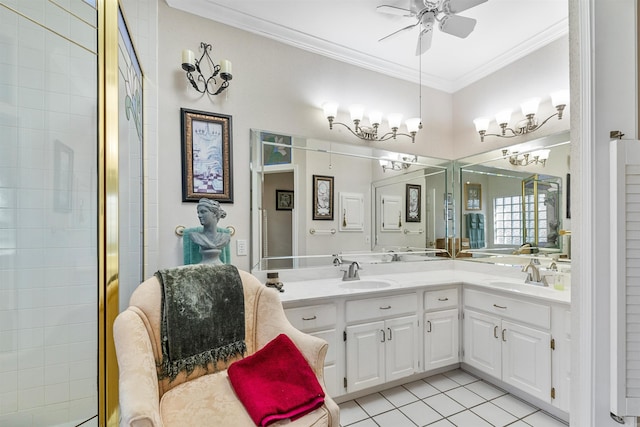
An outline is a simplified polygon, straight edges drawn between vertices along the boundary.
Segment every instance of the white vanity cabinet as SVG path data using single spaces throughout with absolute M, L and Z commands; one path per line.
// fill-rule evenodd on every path
M 345 317 L 347 325 L 345 329 L 346 349 L 346 392 L 353 392 L 408 376 L 418 371 L 418 343 L 417 298 L 416 293 L 405 294 L 346 301 L 345 308 Z
M 463 340 L 464 355 L 463 359 L 465 363 L 497 378 L 547 403 L 552 403 L 552 376 L 551 361 L 552 357 L 551 324 L 551 307 L 545 304 L 488 292 L 465 288 L 463 293 L 464 305 Z
M 458 363 L 459 359 L 459 290 L 457 286 L 444 289 L 426 291 L 424 295 L 424 306 L 425 310 L 423 327 L 424 341 L 424 370 L 427 371 Z
M 343 394 L 338 380 L 337 351 L 337 343 L 336 318 L 337 310 L 335 304 L 328 303 L 326 304 L 321 304 L 285 309 L 285 313 L 289 321 L 296 329 L 317 337 L 324 339 L 329 344 L 327 353 L 325 358 L 324 373 L 325 386 L 329 395 L 334 396 Z

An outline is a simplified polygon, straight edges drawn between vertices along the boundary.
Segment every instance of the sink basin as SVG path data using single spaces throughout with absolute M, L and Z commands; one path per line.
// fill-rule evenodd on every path
M 358 280 L 342 282 L 339 286 L 340 288 L 351 289 L 378 289 L 390 287 L 391 283 L 387 281 L 381 280 L 370 280 L 364 279 L 366 280 Z

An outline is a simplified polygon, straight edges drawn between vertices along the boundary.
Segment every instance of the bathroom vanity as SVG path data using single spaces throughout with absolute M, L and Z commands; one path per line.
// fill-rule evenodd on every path
M 442 261 L 423 271 L 399 272 L 377 272 L 375 266 L 369 266 L 359 281 L 343 282 L 337 270 L 291 272 L 281 296 L 287 317 L 299 329 L 327 340 L 329 349 L 325 362 L 325 381 L 328 392 L 340 402 L 461 366 L 465 369 L 564 419 L 568 419 L 569 389 L 570 292 L 526 284 L 520 269 L 494 266 L 477 266 L 459 261 Z M 311 280 L 300 275 L 309 274 L 313 277 L 336 277 Z

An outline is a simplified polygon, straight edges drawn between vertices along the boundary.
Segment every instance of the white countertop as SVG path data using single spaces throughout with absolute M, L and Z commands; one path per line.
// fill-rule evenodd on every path
M 423 271 L 360 271 L 360 281 L 342 281 L 338 270 L 333 269 L 314 271 L 312 277 L 290 276 L 289 280 L 283 279 L 285 292 L 280 293 L 281 299 L 285 305 L 292 305 L 297 302 L 353 296 L 366 297 L 389 292 L 405 291 L 424 287 L 461 284 L 478 286 L 490 290 L 502 291 L 558 303 L 570 303 L 570 290 L 557 290 L 551 287 L 544 287 L 525 283 L 525 276 L 520 270 L 480 267 L 450 262 L 439 266 L 433 265 Z M 375 287 L 366 288 L 368 283 Z

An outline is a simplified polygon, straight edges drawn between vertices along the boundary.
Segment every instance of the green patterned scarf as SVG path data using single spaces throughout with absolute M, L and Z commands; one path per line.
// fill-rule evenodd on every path
M 198 366 L 206 369 L 209 363 L 227 360 L 236 355 L 242 355 L 246 352 L 245 333 L 244 298 L 242 282 L 236 267 L 231 265 L 205 265 L 199 264 L 157 271 L 156 275 L 162 287 L 161 318 L 161 335 L 162 359 L 158 374 L 160 379 L 167 378 L 174 380 L 179 373 L 184 371 L 188 375 Z

